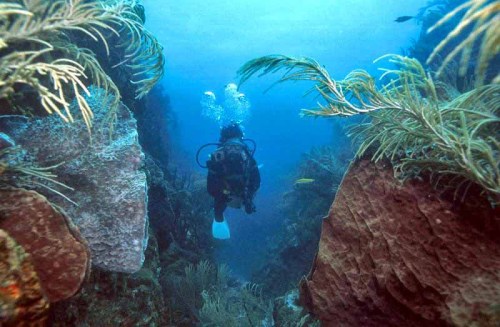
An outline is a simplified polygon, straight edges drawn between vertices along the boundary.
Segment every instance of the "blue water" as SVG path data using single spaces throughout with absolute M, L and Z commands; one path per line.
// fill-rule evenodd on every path
M 197 148 L 204 143 L 217 141 L 219 129 L 217 123 L 201 116 L 200 98 L 208 89 L 219 96 L 223 94 L 225 85 L 232 82 L 237 83 L 236 72 L 240 66 L 250 59 L 269 54 L 280 54 L 311 57 L 323 64 L 334 78 L 341 79 L 350 71 L 357 68 L 365 69 L 374 74 L 378 74 L 372 60 L 388 53 L 401 53 L 401 49 L 407 48 L 420 32 L 420 26 L 413 20 L 400 24 L 393 22 L 398 16 L 413 15 L 426 4 L 427 0 L 357 0 L 345 1 L 323 0 L 232 0 L 202 1 L 196 0 L 168 1 L 156 0 L 144 0 L 147 18 L 146 26 L 165 47 L 166 73 L 162 83 L 171 98 L 171 104 L 178 118 L 178 128 L 174 131 L 178 150 L 174 158 L 186 168 L 205 174 L 196 164 L 194 159 Z M 262 93 L 279 75 L 271 77 L 253 78 L 240 88 L 251 102 L 251 116 L 244 124 L 246 136 L 255 140 L 258 146 L 256 157 L 258 163 L 264 165 L 261 170 L 262 184 L 256 199 L 257 213 L 249 216 L 235 210 L 228 210 L 226 214 L 231 227 L 232 239 L 217 245 L 217 257 L 220 262 L 227 262 L 235 273 L 247 279 L 252 270 L 259 264 L 265 250 L 264 240 L 275 232 L 280 218 L 277 207 L 284 191 L 289 190 L 293 183 L 293 174 L 301 155 L 315 146 L 333 144 L 342 137 L 341 124 L 322 119 L 299 118 L 299 108 L 315 107 L 315 99 L 301 97 L 310 85 L 303 83 L 279 85 L 266 93 Z

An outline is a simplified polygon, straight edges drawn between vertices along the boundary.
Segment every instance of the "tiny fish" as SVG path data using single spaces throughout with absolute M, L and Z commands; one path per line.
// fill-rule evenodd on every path
M 409 20 L 415 17 L 413 16 L 402 16 L 398 17 L 395 21 L 395 22 L 401 23 Z
M 309 178 L 301 178 L 297 180 L 296 180 L 294 184 L 296 185 L 299 184 L 306 184 L 314 182 L 316 180 Z

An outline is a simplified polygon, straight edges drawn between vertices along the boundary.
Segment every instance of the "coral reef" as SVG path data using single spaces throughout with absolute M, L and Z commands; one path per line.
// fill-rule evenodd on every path
M 190 313 L 191 317 L 200 320 L 200 311 L 203 307 L 204 301 L 202 294 L 211 290 L 222 290 L 227 287 L 229 276 L 229 270 L 227 266 L 223 265 L 215 267 L 207 261 L 200 261 L 197 265 L 190 264 L 184 268 L 184 274 L 181 276 L 172 276 L 171 282 L 172 294 L 175 296 L 171 298 L 173 306 L 181 308 L 186 312 Z M 176 300 L 181 302 L 175 302 Z
M 42 290 L 39 279 L 28 254 L 5 231 L 0 229 L 0 325 L 7 327 L 14 326 L 44 326 L 47 316 L 49 303 Z
M 140 170 L 144 156 L 137 140 L 136 122 L 127 108 L 121 104 L 117 110 L 118 123 L 113 127 L 114 136 L 111 140 L 109 135 L 111 127 L 106 122 L 107 110 L 114 100 L 99 89 L 91 88 L 91 96 L 86 100 L 94 111 L 94 121 L 102 126 L 99 130 L 94 132 L 90 139 L 83 124 L 65 124 L 54 116 L 36 119 L 25 122 L 14 117 L 7 117 L 0 119 L 1 129 L 13 139 L 39 165 L 44 167 L 58 165 L 53 170 L 59 181 L 72 188 L 72 191 L 54 184 L 53 189 L 58 189 L 78 205 L 73 204 L 54 192 L 49 192 L 43 187 L 30 181 L 23 187 L 35 187 L 40 192 L 45 194 L 49 200 L 64 209 L 78 227 L 90 245 L 93 265 L 113 271 L 134 272 L 140 269 L 144 259 L 144 250 L 147 243 L 147 195 L 146 174 Z M 20 181 L 14 174 L 10 180 L 14 185 Z
M 158 85 L 147 95 L 141 103 L 136 105 L 133 110 L 134 116 L 137 120 L 137 124 L 139 141 L 145 153 L 151 156 L 153 160 L 168 177 L 168 168 L 170 161 L 170 153 L 175 149 L 171 148 L 173 143 L 172 138 L 176 128 L 176 117 L 170 105 L 170 99 L 162 85 Z
M 158 237 L 159 246 L 162 253 L 173 252 L 196 253 L 193 263 L 208 257 L 213 246 L 212 241 L 209 216 L 211 207 L 211 199 L 206 190 L 205 181 L 206 177 L 182 168 L 183 164 L 174 164 L 171 159 L 172 153 L 181 152 L 174 148 L 172 140 L 176 127 L 176 118 L 169 103 L 169 98 L 162 87 L 158 85 L 141 103 L 137 103 L 134 112 L 138 126 L 139 141 L 146 155 L 144 167 L 148 183 L 148 214 L 150 223 Z
M 500 249 L 498 237 L 500 230 L 500 210 L 491 208 L 486 200 L 470 192 L 467 203 L 457 207 L 451 200 L 442 197 L 425 181 L 411 181 L 401 184 L 394 177 L 394 172 L 388 160 L 374 165 L 369 159 L 361 159 L 352 164 L 338 192 L 328 217 L 323 223 L 319 250 L 309 276 L 302 284 L 302 299 L 307 306 L 325 324 L 336 322 L 343 326 L 390 326 L 413 325 L 437 326 L 448 325 L 465 326 L 476 325 L 493 326 L 500 322 L 498 307 L 500 300 Z
M 322 218 L 326 216 L 348 164 L 353 155 L 348 144 L 343 144 L 342 140 L 346 141 L 345 135 L 339 135 L 336 141 L 336 146 L 326 146 L 314 148 L 308 153 L 303 155 L 295 179 L 305 178 L 311 182 L 302 184 L 296 183 L 291 191 L 284 194 L 280 209 L 283 218 L 280 229 L 269 241 L 269 252 L 263 263 L 262 267 L 252 274 L 252 280 L 265 288 L 268 295 L 280 296 L 289 290 L 292 285 L 297 285 L 301 278 L 307 274 L 317 249 L 321 227 Z
M 317 326 L 317 322 L 300 307 L 297 302 L 298 294 L 297 290 L 289 296 L 273 301 L 264 296 L 263 288 L 256 284 L 240 282 L 233 277 L 227 266 L 223 265 L 216 267 L 208 261 L 200 261 L 196 264 L 189 264 L 182 266 L 181 260 L 177 260 L 174 264 L 167 266 L 162 275 L 162 283 L 167 304 L 170 311 L 168 315 L 170 324 L 174 326 L 192 326 L 196 325 L 209 326 L 228 326 L 232 327 L 247 326 Z
M 157 234 L 163 236 L 159 240 L 160 249 L 163 253 L 175 248 L 186 253 L 196 253 L 194 263 L 203 258 L 207 258 L 213 246 L 213 239 L 211 235 L 210 220 L 206 217 L 210 217 L 211 203 L 210 197 L 206 191 L 205 178 L 197 174 L 181 173 L 172 166 L 162 169 L 158 166 L 163 163 L 147 156 L 145 168 L 147 172 L 149 188 L 148 211 L 151 225 Z
M 184 268 L 184 275 L 173 274 L 169 278 L 170 304 L 174 310 L 179 310 L 187 315 L 172 322 L 176 325 L 193 325 L 197 323 L 209 326 L 253 326 L 257 325 L 272 326 L 272 304 L 263 297 L 261 288 L 255 284 L 241 284 L 231 277 L 230 272 L 227 266 L 221 265 L 217 268 L 207 261 L 200 261 L 197 265 L 190 264 Z
M 50 302 L 56 302 L 73 296 L 80 288 L 90 268 L 90 254 L 86 243 L 67 217 L 51 205 L 46 198 L 35 192 L 22 189 L 4 188 L 0 190 L 0 229 L 7 231 L 30 256 L 35 270 L 40 280 L 44 294 Z
M 262 293 L 262 289 L 258 285 L 247 283 L 237 289 L 229 289 L 221 292 L 220 289 L 212 293 L 208 291 L 202 292 L 203 301 L 203 305 L 200 311 L 200 319 L 202 324 L 219 326 L 223 325 L 249 327 L 258 325 L 263 326 L 274 326 L 272 316 L 273 306 L 270 301 L 266 301 Z

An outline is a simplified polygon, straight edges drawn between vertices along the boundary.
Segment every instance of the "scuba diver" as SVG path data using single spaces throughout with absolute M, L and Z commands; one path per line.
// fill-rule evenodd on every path
M 201 167 L 208 168 L 207 181 L 207 191 L 214 199 L 212 233 L 215 238 L 222 239 L 228 239 L 231 235 L 226 221 L 223 214 L 227 207 L 239 208 L 244 207 L 245 213 L 250 214 L 256 211 L 253 201 L 256 192 L 260 186 L 260 173 L 256 162 L 253 156 L 256 149 L 255 142 L 250 139 L 244 139 L 243 131 L 238 123 L 231 123 L 221 129 L 219 143 L 211 143 L 203 145 L 198 151 L 196 160 Z M 201 165 L 198 160 L 198 155 L 203 148 L 210 145 L 216 145 L 217 149 L 211 154 L 205 166 Z M 249 142 L 253 143 L 252 151 L 245 142 Z

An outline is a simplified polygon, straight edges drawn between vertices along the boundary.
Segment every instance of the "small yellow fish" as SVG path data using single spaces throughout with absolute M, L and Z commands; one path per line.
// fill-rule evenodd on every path
M 311 183 L 315 181 L 315 179 L 307 178 L 299 178 L 301 179 L 297 179 L 294 184 L 296 185 L 299 184 L 306 184 Z

